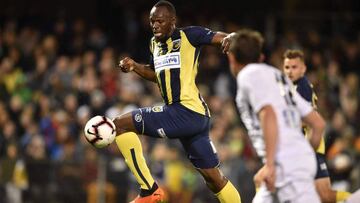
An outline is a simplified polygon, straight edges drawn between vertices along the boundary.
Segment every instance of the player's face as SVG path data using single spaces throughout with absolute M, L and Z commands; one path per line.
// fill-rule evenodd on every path
M 166 7 L 162 6 L 158 7 L 153 7 L 150 13 L 150 25 L 154 36 L 157 42 L 158 41 L 163 41 L 167 39 L 172 33 L 175 27 L 175 16 L 170 13 Z
M 296 81 L 305 75 L 306 67 L 303 61 L 299 58 L 292 58 L 294 59 L 285 58 L 284 61 L 283 70 L 286 75 L 293 81 Z

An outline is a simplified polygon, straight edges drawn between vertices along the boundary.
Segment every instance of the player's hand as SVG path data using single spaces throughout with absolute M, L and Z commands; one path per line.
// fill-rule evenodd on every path
M 264 177 L 264 165 L 263 167 L 259 169 L 257 173 L 255 175 L 253 179 L 254 183 L 255 183 L 255 187 L 258 189 L 261 185 L 262 181 L 263 183 Z
M 136 62 L 132 59 L 128 57 L 123 58 L 125 59 L 120 60 L 119 65 L 119 66 L 122 71 L 123 72 L 127 73 L 133 71 L 136 65 Z
M 235 34 L 236 33 L 232 33 L 230 34 L 229 34 L 224 38 L 223 39 L 221 42 L 221 45 L 223 53 L 225 53 L 225 55 L 228 51 L 230 46 L 231 41 L 233 38 Z
M 272 192 L 275 192 L 275 188 L 276 172 L 275 165 L 273 164 L 265 164 L 257 173 L 254 177 L 254 181 L 257 188 L 261 185 L 262 181 L 263 182 L 265 183 L 268 190 Z

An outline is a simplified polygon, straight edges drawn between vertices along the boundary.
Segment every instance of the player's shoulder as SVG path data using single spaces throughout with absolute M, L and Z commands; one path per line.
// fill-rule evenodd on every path
M 200 47 L 203 45 L 207 45 L 211 44 L 213 36 L 215 35 L 215 32 L 207 28 L 199 26 L 190 26 L 181 28 L 180 27 L 180 31 L 184 33 L 187 39 L 193 47 Z
M 311 82 L 305 77 L 307 76 L 305 76 L 301 78 L 297 81 L 296 86 L 297 84 L 297 89 L 299 92 L 304 91 L 309 92 L 307 93 L 311 93 L 313 92 L 313 88 Z
M 185 27 L 179 28 L 180 31 L 184 32 L 187 37 L 192 38 L 197 38 L 201 36 L 202 37 L 207 37 L 211 38 L 215 33 L 210 29 L 205 27 L 199 26 L 187 26 Z
M 150 51 L 153 52 L 155 46 L 156 40 L 155 42 L 155 37 L 153 36 L 150 40 L 149 45 Z
M 312 85 L 309 80 L 308 80 L 306 76 L 304 76 L 298 80 L 297 85 L 300 87 L 304 87 L 311 88 L 312 86 Z
M 149 44 L 151 49 L 152 49 L 154 44 L 156 43 L 155 36 L 151 37 Z
M 279 72 L 280 75 L 282 73 L 277 69 L 267 64 L 261 63 L 252 63 L 254 64 L 249 64 L 247 65 L 238 73 L 237 78 L 237 82 L 239 86 L 251 88 L 256 88 L 257 84 L 261 83 L 270 85 L 273 81 L 272 79 L 275 78 L 275 72 Z M 269 76 L 273 76 L 274 77 L 269 77 Z
M 240 71 L 239 76 L 241 78 L 254 78 L 266 76 L 270 74 L 275 74 L 273 73 L 279 72 L 280 74 L 280 71 L 274 67 L 270 65 L 263 63 L 252 63 L 247 65 Z
M 181 30 L 187 33 L 190 32 L 194 32 L 207 30 L 210 31 L 210 29 L 202 26 L 197 26 L 191 25 L 193 26 L 187 26 L 179 28 L 179 30 Z
M 314 94 L 314 92 L 312 86 L 312 85 L 308 79 L 305 76 L 301 78 L 296 82 L 296 89 L 299 94 L 306 100 L 309 102 L 312 102 Z

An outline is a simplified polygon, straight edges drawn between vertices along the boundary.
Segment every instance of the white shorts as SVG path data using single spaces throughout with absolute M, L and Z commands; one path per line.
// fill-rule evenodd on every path
M 255 196 L 252 203 L 320 203 L 320 199 L 317 193 L 314 182 L 314 178 L 316 170 L 316 163 L 314 154 L 310 154 L 305 156 L 299 156 L 292 160 L 282 159 L 277 162 L 276 169 L 276 182 L 275 184 L 276 190 L 275 194 L 268 191 L 265 185 L 266 184 L 262 184 Z
M 359 189 L 356 191 L 351 195 L 350 196 L 345 202 L 348 203 L 359 203 L 360 201 L 360 189 Z
M 277 189 L 275 193 L 269 192 L 264 183 L 260 188 L 253 199 L 253 203 L 319 203 L 321 202 L 315 188 L 314 181 L 306 181 L 300 180 L 302 181 L 293 181 Z

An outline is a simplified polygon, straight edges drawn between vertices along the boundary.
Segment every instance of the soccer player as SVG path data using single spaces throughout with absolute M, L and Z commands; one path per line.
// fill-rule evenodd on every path
M 296 91 L 316 109 L 316 104 L 317 98 L 312 86 L 306 77 L 305 78 L 306 67 L 304 59 L 304 53 L 300 50 L 287 50 L 283 56 L 283 71 L 292 81 L 295 85 Z M 321 199 L 322 203 L 334 203 L 338 201 L 344 201 L 351 194 L 344 191 L 338 191 L 332 190 L 329 175 L 326 164 L 325 157 L 325 145 L 323 137 L 320 145 L 316 151 L 317 167 L 317 172 L 315 178 L 315 185 Z M 304 133 L 307 134 L 308 130 L 304 127 Z
M 265 202 L 318 203 L 320 200 L 316 191 L 313 179 L 316 171 L 316 163 L 314 150 L 320 143 L 321 137 L 325 127 L 325 123 L 322 117 L 296 92 L 292 92 L 292 82 L 279 70 L 269 65 L 262 63 L 263 57 L 262 53 L 263 39 L 259 32 L 247 29 L 244 29 L 237 32 L 231 41 L 228 53 L 228 57 L 231 71 L 236 78 L 238 87 L 236 101 L 243 122 L 248 130 L 250 136 L 255 135 L 251 140 L 257 140 L 254 146 L 258 154 L 263 154 L 263 158 L 264 166 L 256 173 L 255 181 L 260 187 L 253 200 L 254 203 Z M 301 120 L 309 126 L 312 130 L 309 136 L 310 142 L 305 139 L 301 130 Z
M 197 26 L 181 28 L 176 28 L 176 12 L 174 7 L 169 1 L 160 1 L 152 7 L 150 14 L 150 25 L 154 35 L 150 42 L 151 59 L 149 64 L 141 64 L 127 57 L 120 61 L 119 66 L 123 72 L 134 72 L 147 80 L 157 83 L 164 101 L 165 105 L 141 108 L 120 116 L 114 119 L 117 132 L 116 143 L 124 157 L 128 166 L 134 175 L 141 188 L 140 194 L 133 202 L 138 203 L 149 203 L 162 201 L 164 197 L 163 191 L 158 186 L 154 180 L 143 157 L 141 145 L 137 134 L 143 134 L 153 137 L 175 139 L 179 139 L 185 150 L 191 162 L 204 178 L 209 189 L 214 193 L 221 203 L 240 203 L 240 195 L 234 186 L 222 174 L 218 167 L 219 163 L 216 151 L 209 137 L 210 114 L 207 105 L 201 96 L 195 82 L 197 72 L 199 55 L 201 47 L 209 44 L 222 45 L 223 51 L 227 50 L 231 36 L 222 32 L 215 32 L 205 28 Z

